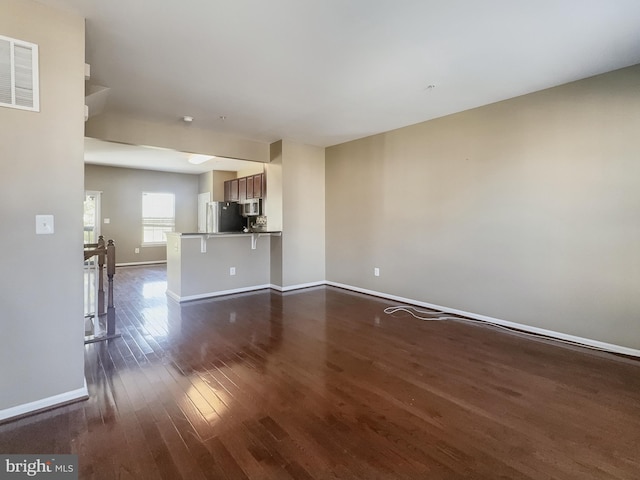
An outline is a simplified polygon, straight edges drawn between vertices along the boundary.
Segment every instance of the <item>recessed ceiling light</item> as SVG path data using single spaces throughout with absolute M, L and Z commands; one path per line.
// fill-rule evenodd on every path
M 188 162 L 195 165 L 198 165 L 203 163 L 216 157 L 211 155 L 197 154 L 190 154 L 188 158 Z

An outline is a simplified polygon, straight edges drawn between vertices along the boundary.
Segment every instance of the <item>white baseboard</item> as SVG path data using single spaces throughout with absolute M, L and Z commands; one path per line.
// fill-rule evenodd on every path
M 180 296 L 169 290 L 165 291 L 167 295 L 174 300 L 180 303 L 190 301 L 203 299 L 248 292 L 259 290 L 268 289 L 272 287 L 269 283 L 263 285 L 259 285 L 226 290 L 205 293 L 201 294 L 184 296 Z
M 133 266 L 153 265 L 158 264 L 165 264 L 168 262 L 165 260 L 159 260 L 157 261 L 133 262 L 125 263 L 116 263 L 116 267 Z
M 312 282 L 301 284 L 294 285 L 285 287 L 272 284 L 271 283 L 270 288 L 281 292 L 285 292 L 312 287 L 328 285 L 326 281 L 315 281 L 317 282 Z
M 178 302 L 183 302 L 239 293 L 249 292 L 269 288 L 283 293 L 306 288 L 327 285 L 408 304 L 436 310 L 447 313 L 460 315 L 468 318 L 516 329 L 531 333 L 600 349 L 614 353 L 636 357 L 640 357 L 640 350 L 587 338 L 572 335 L 509 321 L 452 308 L 376 291 L 330 281 L 318 281 L 308 283 L 289 286 L 284 287 L 272 284 L 268 284 L 242 288 L 181 297 L 167 289 L 167 296 Z
M 284 287 L 273 284 L 268 284 L 245 287 L 234 289 L 211 292 L 201 294 L 185 296 L 181 296 L 170 290 L 166 291 L 167 296 L 179 303 L 190 301 L 216 297 L 220 296 L 251 292 L 254 291 L 266 289 L 272 289 L 281 292 L 287 292 L 300 289 L 326 285 L 326 281 L 319 281 Z
M 174 292 L 167 289 L 166 291 L 166 295 L 173 300 L 177 302 L 180 302 L 180 296 L 175 293 Z
M 3 421 L 49 409 L 76 401 L 87 399 L 89 396 L 86 381 L 85 379 L 83 388 L 56 395 L 50 397 L 20 405 L 6 409 L 0 410 L 0 421 Z
M 636 357 L 640 357 L 640 350 L 591 339 L 517 323 L 451 308 L 375 291 L 352 286 L 335 282 L 328 281 L 324 284 L 391 300 L 407 304 L 414 305 L 436 310 L 447 313 L 460 315 L 466 317 L 503 326 L 520 330 L 531 333 L 585 345 L 604 350 L 614 353 Z

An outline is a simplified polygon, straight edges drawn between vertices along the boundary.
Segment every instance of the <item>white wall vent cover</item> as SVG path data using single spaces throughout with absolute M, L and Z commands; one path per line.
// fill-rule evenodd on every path
M 36 111 L 39 111 L 39 88 L 38 65 L 38 45 L 14 39 L 0 35 L 0 106 Z

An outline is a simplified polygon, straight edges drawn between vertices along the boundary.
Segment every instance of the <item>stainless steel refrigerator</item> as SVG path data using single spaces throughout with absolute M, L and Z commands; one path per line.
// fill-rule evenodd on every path
M 209 202 L 207 206 L 207 233 L 237 232 L 241 232 L 245 226 L 245 221 L 240 212 L 240 205 L 236 202 L 224 202 L 217 201 L 213 202 Z

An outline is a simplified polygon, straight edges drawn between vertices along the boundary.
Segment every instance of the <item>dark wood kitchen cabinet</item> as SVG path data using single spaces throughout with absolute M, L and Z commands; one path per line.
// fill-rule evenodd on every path
M 252 180 L 253 186 L 253 198 L 262 198 L 263 194 L 263 187 L 262 189 L 263 181 L 263 174 L 258 174 L 253 176 Z
M 246 194 L 246 177 L 243 177 L 238 179 L 238 200 L 239 202 L 243 202 L 247 199 Z
M 247 199 L 262 198 L 266 192 L 264 181 L 264 174 L 258 174 L 231 180 L 229 180 L 224 182 L 224 201 L 234 201 L 243 202 Z
M 254 187 L 253 176 L 250 176 L 246 177 L 246 199 L 250 199 L 257 198 L 259 198 L 254 195 Z
M 224 201 L 227 202 L 234 201 L 238 201 L 238 179 L 230 180 L 224 182 Z
M 229 199 L 226 201 L 238 201 L 239 199 L 239 194 L 238 179 L 234 179 L 229 181 L 230 186 L 229 191 Z

